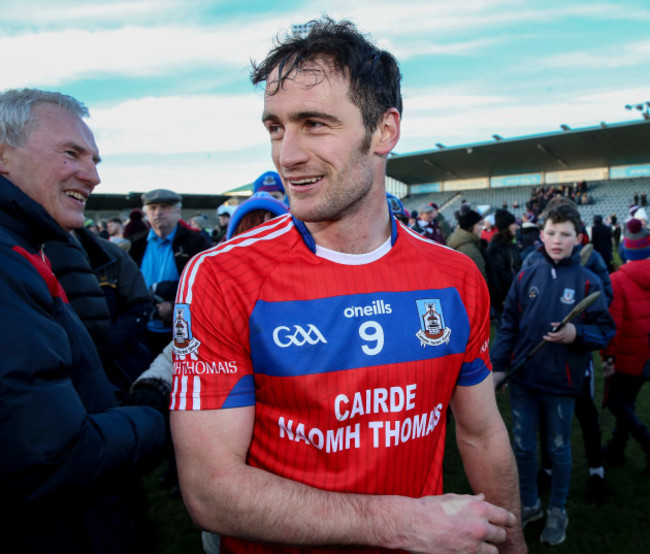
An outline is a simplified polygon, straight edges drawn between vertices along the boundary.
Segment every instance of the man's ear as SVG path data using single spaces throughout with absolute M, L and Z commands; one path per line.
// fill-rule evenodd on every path
M 375 143 L 374 152 L 379 155 L 386 156 L 395 148 L 400 136 L 400 114 L 396 108 L 389 108 L 383 115 L 375 132 L 379 135 Z
M 8 170 L 7 164 L 6 157 L 7 150 L 8 148 L 6 144 L 0 142 L 0 174 L 5 174 Z

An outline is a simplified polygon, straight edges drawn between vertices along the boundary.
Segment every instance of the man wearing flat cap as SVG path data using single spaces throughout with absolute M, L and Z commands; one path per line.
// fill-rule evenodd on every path
M 419 215 L 418 226 L 414 229 L 427 238 L 444 245 L 446 242 L 441 230 L 436 219 L 438 217 L 439 211 L 438 206 L 434 203 L 428 203 L 421 205 L 418 211 Z
M 132 245 L 129 252 L 142 271 L 147 285 L 158 298 L 157 311 L 158 317 L 149 323 L 149 328 L 153 350 L 157 353 L 171 340 L 171 327 L 175 295 L 181 272 L 191 257 L 211 246 L 211 242 L 205 234 L 194 231 L 181 220 L 182 197 L 169 189 L 155 189 L 142 195 L 143 210 L 152 228 L 132 238 Z

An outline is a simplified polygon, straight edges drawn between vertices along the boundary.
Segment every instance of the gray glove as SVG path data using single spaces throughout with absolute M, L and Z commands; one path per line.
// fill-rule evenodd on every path
M 146 370 L 136 379 L 131 388 L 132 391 L 145 387 L 159 390 L 161 394 L 169 397 L 171 391 L 172 383 L 173 361 L 172 356 L 172 343 L 170 342 L 155 359 L 147 370 Z

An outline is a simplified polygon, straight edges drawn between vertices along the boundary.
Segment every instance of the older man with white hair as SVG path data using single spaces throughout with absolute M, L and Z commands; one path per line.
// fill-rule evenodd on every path
M 84 204 L 100 181 L 97 169 L 100 158 L 93 134 L 82 118 L 89 116 L 85 106 L 68 95 L 31 89 L 0 92 L 0 303 L 6 325 L 0 335 L 0 398 L 0 487 L 5 508 L 0 524 L 3 552 L 101 553 L 131 553 L 149 551 L 150 545 L 145 533 L 142 484 L 139 474 L 142 464 L 155 461 L 165 443 L 164 400 L 160 393 L 145 400 L 143 394 L 129 396 L 130 406 L 119 406 L 94 344 L 81 321 L 74 312 L 41 247 L 45 241 L 66 243 L 70 238 L 69 231 L 84 226 Z

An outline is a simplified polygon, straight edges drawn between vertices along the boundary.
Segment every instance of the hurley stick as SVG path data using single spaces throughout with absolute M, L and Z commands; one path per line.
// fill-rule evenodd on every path
M 586 297 L 573 307 L 573 309 L 566 315 L 562 321 L 551 329 L 553 333 L 558 331 L 591 306 L 597 299 L 601 295 L 600 291 L 595 291 Z M 510 377 L 536 354 L 544 345 L 547 341 L 542 339 L 525 357 L 512 368 L 506 372 L 506 375 L 499 385 L 498 388 L 502 387 Z

